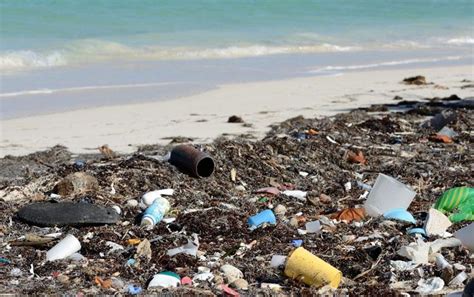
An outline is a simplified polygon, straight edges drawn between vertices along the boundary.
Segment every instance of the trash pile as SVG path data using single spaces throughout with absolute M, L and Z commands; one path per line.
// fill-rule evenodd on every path
M 74 155 L 61 146 L 22 157 L 6 157 L 0 160 L 0 235 L 1 292 L 26 294 L 113 294 L 117 292 L 132 295 L 162 292 L 179 295 L 188 294 L 234 296 L 264 294 L 331 294 L 376 295 L 408 293 L 427 294 L 472 293 L 474 236 L 473 131 L 472 99 L 447 100 L 438 99 L 416 102 L 401 101 L 385 107 L 392 112 L 369 112 L 362 110 L 319 119 L 294 118 L 274 126 L 264 139 L 257 141 L 241 137 L 234 139 L 220 138 L 207 145 L 147 145 L 130 155 L 118 155 L 106 146 L 101 147 L 102 154 Z

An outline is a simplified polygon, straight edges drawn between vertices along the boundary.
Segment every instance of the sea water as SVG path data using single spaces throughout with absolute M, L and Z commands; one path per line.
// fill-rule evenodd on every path
M 284 77 L 307 75 L 331 75 L 339 72 L 378 68 L 403 67 L 407 65 L 472 64 L 474 40 L 474 2 L 462 0 L 413 0 L 383 1 L 379 0 L 327 1 L 305 0 L 296 1 L 278 0 L 189 0 L 174 1 L 89 0 L 37 1 L 0 0 L 0 58 L 2 110 L 0 116 L 5 118 L 98 105 L 118 104 L 172 98 L 192 92 L 208 90 L 223 82 L 277 79 Z

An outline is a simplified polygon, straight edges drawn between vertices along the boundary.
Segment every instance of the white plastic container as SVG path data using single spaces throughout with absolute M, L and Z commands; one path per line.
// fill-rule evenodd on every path
M 454 236 L 462 242 L 462 245 L 466 246 L 471 252 L 474 252 L 474 223 L 471 223 L 471 224 L 459 230 L 454 233 Z
M 406 210 L 408 208 L 416 194 L 414 191 L 404 184 L 389 176 L 383 174 L 379 174 L 375 183 L 364 205 L 364 207 L 368 215 L 375 217 L 382 215 L 386 212 L 393 209 L 401 208 Z
M 74 235 L 69 234 L 48 251 L 46 257 L 47 261 L 52 261 L 65 258 L 70 256 L 77 252 L 81 249 L 81 245 L 79 241 Z

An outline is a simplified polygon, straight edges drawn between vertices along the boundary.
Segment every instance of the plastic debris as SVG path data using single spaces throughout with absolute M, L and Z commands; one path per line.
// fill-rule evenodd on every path
M 228 283 L 232 283 L 233 282 L 237 279 L 243 278 L 243 273 L 239 269 L 234 266 L 227 264 L 220 266 L 220 269 L 223 273 Z
M 271 259 L 270 266 L 276 268 L 283 266 L 285 264 L 287 257 L 288 256 L 280 255 L 273 255 Z
M 112 208 L 115 212 L 116 210 L 116 213 L 120 215 L 121 213 L 122 212 L 120 207 L 116 205 L 115 205 L 113 206 L 112 207 Z
M 125 248 L 121 245 L 110 241 L 106 241 L 105 245 L 111 249 L 107 252 L 109 253 L 113 253 L 124 249 Z
M 425 223 L 424 229 L 426 230 L 426 235 L 430 236 L 434 235 L 443 236 L 446 231 L 452 224 L 451 222 L 444 214 L 437 210 L 433 208 L 429 210 L 428 216 Z
M 393 209 L 388 211 L 383 214 L 384 218 L 388 219 L 392 219 L 396 220 L 403 221 L 411 223 L 416 223 L 416 220 L 414 218 L 411 213 L 410 213 L 404 209 L 398 208 L 400 209 Z
M 269 289 L 275 292 L 277 292 L 281 291 L 282 288 L 281 285 L 273 283 L 261 283 L 260 287 L 263 289 Z
M 443 127 L 452 122 L 456 119 L 456 114 L 453 112 L 445 110 L 440 113 L 437 114 L 429 120 L 422 125 L 424 127 L 430 127 L 434 129 L 436 131 L 440 131 Z
M 454 233 L 454 236 L 461 241 L 462 245 L 463 245 L 468 248 L 471 252 L 474 252 L 474 223 L 471 223 L 471 224 L 459 230 Z
M 429 255 L 429 251 L 430 245 L 421 240 L 417 240 L 417 242 L 416 243 L 412 243 L 407 246 L 403 246 L 397 253 L 402 256 L 411 260 L 415 263 L 420 264 L 424 264 L 428 263 L 429 259 L 428 257 Z
M 278 188 L 274 187 L 264 187 L 266 188 L 261 188 L 255 191 L 255 193 L 261 194 L 265 194 L 278 195 L 280 194 L 280 190 Z
M 352 151 L 348 151 L 347 154 L 347 161 L 351 163 L 356 163 L 364 165 L 368 162 L 367 161 L 364 156 L 361 150 L 356 153 Z
M 95 283 L 103 288 L 108 289 L 112 287 L 112 280 L 110 279 L 103 280 L 103 279 L 97 276 L 95 276 L 94 281 Z
M 344 184 L 344 188 L 346 192 L 349 192 L 352 188 L 352 184 L 349 180 L 349 182 L 347 182 Z
M 457 187 L 448 190 L 439 198 L 434 206 L 434 208 L 442 212 L 452 212 L 457 208 L 458 212 L 450 215 L 449 218 L 452 222 L 456 222 L 474 220 L 474 188 L 468 187 Z
M 306 232 L 309 233 L 319 233 L 321 229 L 321 225 L 319 221 L 311 221 L 313 222 L 308 222 L 305 224 Z
M 133 239 L 129 239 L 126 241 L 128 245 L 138 245 L 141 241 L 141 239 L 135 238 L 131 238 Z
M 10 276 L 17 277 L 19 277 L 23 275 L 23 271 L 22 273 L 21 269 L 17 268 L 13 268 L 10 272 Z
M 463 285 L 463 283 L 470 277 L 463 271 L 461 272 L 449 282 L 448 286 L 453 287 L 459 287 Z
M 33 203 L 23 207 L 18 212 L 18 216 L 21 220 L 33 225 L 42 226 L 81 226 L 96 225 L 111 224 L 115 223 L 120 219 L 120 215 L 116 211 L 111 208 L 107 208 L 88 203 L 77 203 L 65 202 L 59 203 L 41 202 L 39 203 Z
M 453 143 L 453 142 L 452 138 L 446 135 L 435 134 L 435 135 L 430 136 L 430 138 L 429 139 L 434 142 L 447 143 L 445 144 Z
M 445 135 L 451 138 L 451 139 L 456 137 L 460 134 L 457 133 L 452 129 L 446 126 L 441 129 L 441 130 L 437 132 L 437 135 Z
M 220 284 L 219 287 L 227 296 L 238 297 L 240 296 L 238 292 L 235 291 L 226 285 L 224 284 Z
M 286 190 L 281 193 L 287 196 L 295 198 L 302 201 L 306 201 L 306 198 L 307 192 L 302 191 L 298 190 Z
M 356 181 L 357 186 L 361 189 L 368 191 L 370 191 L 372 188 L 373 187 L 365 183 L 358 181 Z
M 391 177 L 383 174 L 379 174 L 373 187 L 367 199 L 364 204 L 364 207 L 368 215 L 377 217 L 390 210 L 400 208 L 406 210 L 408 208 L 416 194 L 416 193 L 407 186 L 406 185 Z
M 450 238 L 446 239 L 438 239 L 432 242 L 425 242 L 419 238 L 416 243 L 410 243 L 408 246 L 404 246 L 399 249 L 397 253 L 402 256 L 407 258 L 418 264 L 427 264 L 430 260 L 430 258 L 435 257 L 435 254 L 439 252 L 442 248 L 451 247 L 455 247 L 461 245 L 461 243 L 458 239 L 454 238 Z
M 443 280 L 444 279 L 442 279 L 438 277 L 433 277 L 426 280 L 422 279 L 421 278 L 418 282 L 418 286 L 416 289 L 416 291 L 422 294 L 432 294 L 442 290 L 443 289 L 445 284 Z
M 141 196 L 141 202 L 144 206 L 144 208 L 148 207 L 153 204 L 153 203 L 157 198 L 161 198 L 163 196 L 171 196 L 174 194 L 174 190 L 172 189 L 164 189 L 160 190 L 157 190 L 148 192 Z
M 66 258 L 72 261 L 79 262 L 86 260 L 86 258 L 81 254 L 76 252 Z
M 248 282 L 244 279 L 237 279 L 230 284 L 230 285 L 238 290 L 248 290 L 248 286 L 249 286 Z
M 444 248 L 448 248 L 460 246 L 462 244 L 460 240 L 456 238 L 447 238 L 445 239 L 438 239 L 430 243 L 430 255 L 433 254 L 437 253 L 439 251 Z
M 300 247 L 290 253 L 287 260 L 284 272 L 289 278 L 300 280 L 308 285 L 319 287 L 328 284 L 333 288 L 337 288 L 339 285 L 342 278 L 342 273 L 328 263 L 301 247 Z
M 0 266 L 2 266 L 6 265 L 11 264 L 10 260 L 9 260 L 5 258 L 0 258 Z
M 303 240 L 292 240 L 292 245 L 295 247 L 299 247 L 303 244 Z
M 135 258 L 138 259 L 146 259 L 148 263 L 151 260 L 152 256 L 151 244 L 147 239 L 143 239 L 138 245 L 136 251 Z
M 188 239 L 188 243 L 185 245 L 181 246 L 177 248 L 171 249 L 167 251 L 167 255 L 172 257 L 173 256 L 182 253 L 187 254 L 195 257 L 198 251 L 199 243 L 197 235 L 194 236 L 194 241 L 189 241 Z
M 444 257 L 444 256 L 438 253 L 435 256 L 436 265 L 437 265 L 439 269 L 443 269 L 445 268 L 452 267 L 452 265 L 450 265 Z
M 281 217 L 279 216 L 284 216 L 286 214 L 287 210 L 287 208 L 283 205 L 280 204 L 278 205 L 274 208 L 274 212 L 277 216 Z
M 275 225 L 276 223 L 276 218 L 272 210 L 267 209 L 249 218 L 248 219 L 248 223 L 250 227 L 251 231 L 259 227 L 264 224 L 270 224 Z
M 408 230 L 407 229 L 407 234 L 412 235 L 416 234 L 420 234 L 426 237 L 429 236 L 426 233 L 425 229 L 423 228 L 412 228 Z
M 181 281 L 179 275 L 173 272 L 165 271 L 166 272 L 161 272 L 155 275 L 148 285 L 148 289 L 156 287 L 168 288 L 171 287 L 177 287 L 180 285 Z
M 181 285 L 185 286 L 188 285 L 192 285 L 193 281 L 191 278 L 186 276 L 187 277 L 183 277 L 181 280 Z
M 79 241 L 74 235 L 69 234 L 54 246 L 47 252 L 46 257 L 47 261 L 52 261 L 60 259 L 63 259 L 77 252 L 81 249 L 81 245 Z
M 155 225 L 161 221 L 166 213 L 169 211 L 170 207 L 169 201 L 166 199 L 161 197 L 157 197 L 153 202 L 145 211 L 142 218 L 141 223 L 141 225 L 148 229 L 152 229 Z
M 205 281 L 209 281 L 209 282 L 213 280 L 214 276 L 211 272 L 203 272 L 196 274 L 193 278 L 193 282 Z
M 403 261 L 399 260 L 393 261 L 393 259 L 390 263 L 391 268 L 392 268 L 397 271 L 410 271 L 415 269 L 420 264 L 415 263 L 411 261 Z
M 140 286 L 134 285 L 128 285 L 127 289 L 128 293 L 132 295 L 136 295 L 142 292 L 142 288 Z
M 360 221 L 364 219 L 365 217 L 365 209 L 363 208 L 349 208 L 340 211 L 332 215 L 331 214 L 331 219 L 336 219 L 336 220 L 349 222 L 356 221 Z

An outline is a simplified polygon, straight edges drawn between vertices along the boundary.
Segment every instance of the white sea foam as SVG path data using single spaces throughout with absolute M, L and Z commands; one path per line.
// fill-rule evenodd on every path
M 33 51 L 27 50 L 20 51 L 8 52 L 0 55 L 0 70 L 15 70 L 19 69 L 40 68 L 59 66 L 66 65 L 66 61 L 64 57 L 60 52 L 54 51 L 50 53 L 43 54 L 37 53 Z
M 463 36 L 464 37 L 459 37 L 450 39 L 446 41 L 447 44 L 456 45 L 470 45 L 474 44 L 474 39 L 473 37 Z
M 117 42 L 94 39 L 77 40 L 55 50 L 38 52 L 30 50 L 14 51 L 0 53 L 0 71 L 6 71 L 25 70 L 37 68 L 48 68 L 73 64 L 82 64 L 114 60 L 182 60 L 205 59 L 219 59 L 252 57 L 281 54 L 317 53 L 324 52 L 343 52 L 363 50 L 371 50 L 383 48 L 400 49 L 425 48 L 429 45 L 407 40 L 401 40 L 383 44 L 349 45 L 342 45 L 330 43 L 322 43 L 316 40 L 321 38 L 317 34 L 301 33 L 287 44 L 276 45 L 258 44 L 242 44 L 219 47 L 178 47 L 150 45 L 146 46 L 130 46 Z M 474 44 L 474 38 L 468 37 L 460 37 L 447 40 L 438 40 L 437 44 L 441 43 L 456 46 L 470 44 Z M 380 65 L 369 66 L 361 65 L 365 68 L 376 67 Z
M 352 70 L 356 70 L 376 68 L 386 66 L 393 66 L 409 64 L 422 63 L 430 63 L 444 61 L 450 61 L 459 60 L 466 57 L 460 56 L 448 56 L 446 57 L 438 58 L 412 59 L 393 61 L 384 62 L 358 65 L 336 66 L 332 66 L 332 65 L 319 68 L 308 71 L 308 73 L 320 73 L 336 71 Z
M 254 44 L 256 45 L 241 45 L 222 47 L 201 48 L 197 47 L 170 47 L 154 46 L 132 47 L 120 43 L 98 40 L 80 40 L 72 43 L 59 50 L 52 51 L 48 53 L 39 53 L 32 51 L 17 51 L 0 54 L 0 70 L 22 70 L 34 68 L 45 68 L 75 64 L 91 63 L 99 61 L 104 61 L 117 59 L 128 60 L 156 60 L 219 59 L 262 56 L 278 54 L 332 52 L 358 50 L 360 47 L 344 46 L 326 43 L 314 45 L 289 45 L 273 46 Z
M 183 83 L 185 82 L 161 82 L 157 83 L 143 83 L 133 84 L 111 85 L 105 85 L 87 86 L 75 87 L 52 89 L 45 89 L 27 90 L 14 92 L 0 93 L 0 98 L 15 97 L 29 95 L 35 95 L 50 94 L 64 92 L 90 91 L 92 90 L 117 89 L 143 88 L 147 87 L 162 86 Z

